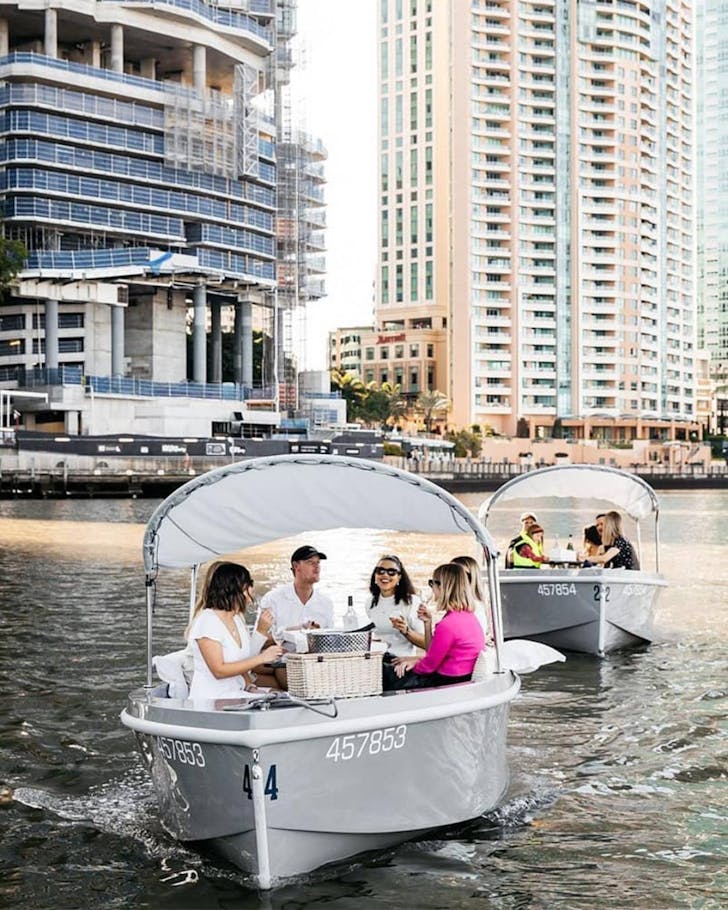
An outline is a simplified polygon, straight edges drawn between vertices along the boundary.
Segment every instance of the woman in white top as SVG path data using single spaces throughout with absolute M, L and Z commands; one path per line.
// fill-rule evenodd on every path
M 367 608 L 367 615 L 374 624 L 373 637 L 385 642 L 387 653 L 397 657 L 414 655 L 417 648 L 424 648 L 424 625 L 418 617 L 414 601 L 415 589 L 400 559 L 396 556 L 387 555 L 380 558 L 371 575 L 369 588 L 371 595 Z
M 272 623 L 272 615 L 261 614 L 258 625 L 251 638 L 243 618 L 246 605 L 252 601 L 253 580 L 247 568 L 236 563 L 221 562 L 213 565 L 205 582 L 203 593 L 204 601 L 189 631 L 189 641 L 193 651 L 194 673 L 190 690 L 190 699 L 203 700 L 239 697 L 246 687 L 244 675 L 263 663 L 273 661 L 281 655 L 282 650 L 277 644 L 260 651 Z

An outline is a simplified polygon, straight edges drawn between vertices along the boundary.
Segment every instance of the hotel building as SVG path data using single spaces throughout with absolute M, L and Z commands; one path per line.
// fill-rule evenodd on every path
M 404 393 L 434 387 L 452 399 L 451 425 L 481 424 L 510 435 L 526 420 L 531 434 L 550 432 L 557 418 L 574 439 L 591 434 L 622 440 L 645 435 L 673 437 L 695 429 L 695 313 L 692 88 L 694 77 L 692 7 L 686 0 L 464 0 L 455 4 L 430 0 L 381 0 L 379 7 L 380 181 L 379 271 L 375 299 L 376 334 L 361 337 L 363 367 L 377 380 L 401 381 Z
M 299 208 L 296 199 L 278 197 L 278 139 L 287 141 L 286 158 L 299 162 L 304 153 L 293 155 L 290 134 L 284 135 L 276 104 L 291 67 L 286 47 L 295 30 L 296 0 L 153 0 L 28 0 L 22 3 L 0 0 L 0 191 L 4 236 L 24 242 L 30 256 L 18 282 L 0 303 L 0 386 L 47 391 L 49 403 L 22 409 L 25 427 L 70 433 L 129 432 L 204 436 L 236 415 L 248 433 L 266 434 L 279 423 L 277 356 L 264 357 L 254 375 L 254 332 L 274 338 L 271 349 L 286 350 L 279 334 L 285 315 L 305 294 L 308 272 L 296 279 L 296 293 L 278 300 L 277 243 Z M 223 325 L 233 323 L 233 374 L 223 375 Z M 317 149 L 307 159 L 317 174 L 307 211 L 324 203 L 317 189 L 323 151 Z M 298 265 L 324 244 L 308 232 Z

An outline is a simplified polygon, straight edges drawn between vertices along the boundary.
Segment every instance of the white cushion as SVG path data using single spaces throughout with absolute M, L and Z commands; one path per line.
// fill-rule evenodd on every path
M 160 679 L 168 684 L 168 693 L 170 698 L 186 699 L 189 695 L 189 687 L 185 672 L 185 666 L 188 656 L 188 648 L 163 655 L 153 657 L 153 664 Z

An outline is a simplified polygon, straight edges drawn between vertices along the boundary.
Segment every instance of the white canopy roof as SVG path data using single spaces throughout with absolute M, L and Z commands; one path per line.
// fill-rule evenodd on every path
M 179 488 L 157 508 L 147 524 L 143 546 L 146 571 L 150 572 L 159 567 L 189 567 L 244 548 L 307 531 L 341 528 L 370 528 L 440 534 L 472 533 L 483 547 L 495 555 L 498 549 L 489 533 L 469 510 L 450 494 L 423 478 L 378 462 L 332 455 L 283 455 L 246 460 L 210 471 Z
M 549 466 L 513 478 L 497 490 L 491 498 L 481 508 L 479 517 L 485 524 L 488 515 L 495 504 L 519 500 L 533 500 L 553 497 L 607 501 L 637 521 L 653 513 L 657 516 L 659 506 L 657 498 L 651 487 L 639 477 L 616 468 L 602 465 L 581 465 Z

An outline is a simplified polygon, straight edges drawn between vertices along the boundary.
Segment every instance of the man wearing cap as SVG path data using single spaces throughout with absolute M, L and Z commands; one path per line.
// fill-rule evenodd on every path
M 537 518 L 533 512 L 523 512 L 519 519 L 521 523 L 521 530 L 509 543 L 506 551 L 505 564 L 506 568 L 514 568 L 513 556 L 516 545 L 523 540 L 523 535 L 528 535 L 530 530 L 531 526 L 537 523 Z
M 329 597 L 314 588 L 320 577 L 320 564 L 327 556 L 311 545 L 303 545 L 295 550 L 291 557 L 292 582 L 280 586 L 268 592 L 261 600 L 261 609 L 270 609 L 273 613 L 275 626 L 280 629 L 300 628 L 306 624 L 313 624 L 322 628 L 332 628 L 334 624 L 333 603 Z

